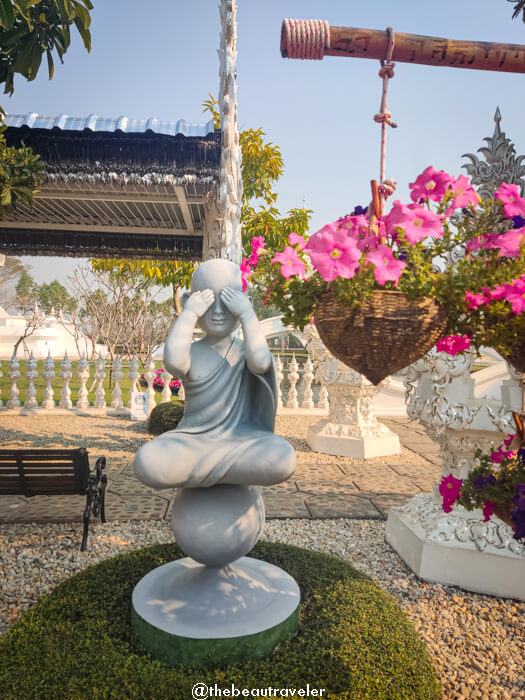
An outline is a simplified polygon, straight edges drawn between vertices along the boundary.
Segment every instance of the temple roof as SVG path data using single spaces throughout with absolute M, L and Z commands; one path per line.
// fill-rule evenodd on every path
M 32 211 L 22 205 L 0 222 L 0 251 L 18 255 L 47 255 L 188 259 L 200 259 L 202 251 L 202 239 L 207 206 L 216 196 L 220 158 L 220 133 L 213 129 L 213 123 L 191 124 L 184 121 L 134 120 L 127 117 L 101 118 L 96 115 L 78 118 L 63 114 L 56 117 L 46 117 L 32 113 L 25 115 L 7 115 L 5 136 L 8 144 L 18 147 L 24 144 L 40 155 L 46 165 Z

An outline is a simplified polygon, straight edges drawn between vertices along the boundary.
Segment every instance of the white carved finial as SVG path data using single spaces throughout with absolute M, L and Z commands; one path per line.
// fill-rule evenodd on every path
M 161 397 L 162 402 L 170 402 L 172 394 L 171 393 L 170 382 L 173 378 L 171 374 L 167 370 L 163 365 L 162 380 L 164 381 L 164 385 L 162 390 Z
M 282 408 L 283 405 L 282 400 L 282 396 L 281 385 L 284 377 L 283 372 L 283 366 L 280 358 L 278 354 L 275 360 L 275 364 L 277 380 L 277 409 Z
M 33 409 L 38 407 L 36 396 L 35 380 L 38 376 L 38 372 L 36 371 L 37 363 L 33 355 L 33 351 L 30 352 L 30 357 L 27 361 L 26 366 L 27 370 L 25 374 L 28 381 L 28 385 L 26 393 L 26 399 L 24 403 L 24 408 Z
M 153 409 L 156 405 L 156 400 L 155 391 L 153 387 L 153 383 L 155 376 L 155 364 L 152 358 L 146 363 L 146 372 L 144 373 L 144 377 L 147 382 L 147 391 L 148 415 Z
M 69 386 L 69 383 L 72 376 L 71 367 L 71 362 L 68 357 L 66 351 L 64 355 L 64 358 L 61 363 L 61 369 L 60 376 L 63 381 L 63 384 L 59 406 L 61 408 L 71 409 L 73 406 L 71 398 L 71 390 Z
M 87 383 L 89 376 L 89 363 L 86 359 L 84 354 L 83 354 L 77 365 L 78 376 L 80 383 L 76 407 L 80 409 L 85 409 L 89 408 L 89 400 L 88 396 Z
M 111 407 L 118 409 L 123 408 L 122 393 L 120 385 L 123 376 L 122 367 L 122 362 L 118 354 L 114 359 L 112 365 L 112 372 L 113 386 Z
M 54 399 L 54 391 L 52 385 L 52 383 L 55 377 L 54 365 L 54 361 L 51 357 L 49 349 L 48 351 L 48 355 L 44 361 L 44 368 L 43 377 L 45 381 L 44 396 L 42 404 L 42 408 L 48 409 L 52 409 L 56 407 L 56 403 Z
M 105 408 L 106 406 L 105 391 L 103 386 L 106 372 L 106 360 L 99 354 L 95 367 L 95 377 L 96 381 L 95 396 L 94 408 Z
M 128 377 L 130 384 L 130 394 L 127 408 L 131 409 L 131 395 L 134 390 L 141 391 L 138 382 L 139 373 L 138 371 L 139 365 L 139 361 L 134 355 L 129 363 Z
M 299 379 L 298 366 L 296 359 L 295 354 L 293 354 L 292 359 L 289 365 L 289 370 L 288 379 L 290 386 L 288 397 L 287 408 L 298 408 L 298 396 L 296 386 Z
M 304 372 L 303 376 L 304 386 L 304 393 L 302 405 L 302 408 L 307 409 L 313 409 L 314 407 L 313 397 L 312 384 L 314 377 L 313 364 L 309 355 L 308 358 L 304 365 Z
M 19 368 L 19 363 L 14 352 L 9 364 L 9 369 L 8 376 L 11 383 L 9 393 L 9 398 L 6 404 L 7 408 L 15 408 L 21 405 L 19 398 L 19 390 L 17 384 L 17 382 L 21 375 Z

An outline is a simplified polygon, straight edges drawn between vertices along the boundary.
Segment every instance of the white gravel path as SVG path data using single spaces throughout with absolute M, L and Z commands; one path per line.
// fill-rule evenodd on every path
M 497 700 L 525 698 L 525 675 L 523 665 L 525 654 L 525 603 L 468 593 L 459 589 L 419 581 L 384 541 L 384 522 L 367 520 L 270 520 L 266 525 L 264 537 L 270 540 L 288 543 L 333 554 L 347 560 L 374 579 L 393 596 L 408 615 L 426 644 L 444 689 L 443 698 Z M 79 524 L 1 524 L 0 532 L 0 631 L 4 631 L 15 622 L 19 615 L 59 582 L 87 566 L 122 552 L 161 542 L 173 542 L 168 522 L 148 521 L 128 521 L 105 524 L 93 523 L 87 552 L 81 553 L 78 548 Z

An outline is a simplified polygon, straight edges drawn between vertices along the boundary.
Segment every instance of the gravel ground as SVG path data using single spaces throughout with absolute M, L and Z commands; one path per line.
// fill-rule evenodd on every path
M 525 697 L 525 677 L 523 667 L 525 652 L 525 603 L 468 593 L 456 588 L 420 582 L 384 541 L 384 522 L 365 520 L 274 520 L 266 524 L 264 537 L 273 541 L 288 543 L 333 554 L 347 560 L 374 579 L 393 596 L 408 615 L 426 644 L 443 687 L 443 697 L 458 699 L 506 700 Z M 78 551 L 78 524 L 0 524 L 1 579 L 0 584 L 0 632 L 15 622 L 19 615 L 59 582 L 86 567 L 124 551 L 174 539 L 167 523 L 155 521 L 111 522 L 110 527 L 94 522 L 87 553 Z

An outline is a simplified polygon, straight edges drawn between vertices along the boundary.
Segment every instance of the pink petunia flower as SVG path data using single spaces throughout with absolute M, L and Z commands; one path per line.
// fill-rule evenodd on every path
M 520 256 L 521 250 L 521 244 L 525 239 L 525 227 L 513 229 L 503 234 L 494 234 L 490 241 L 490 247 L 500 249 L 500 256 L 511 257 L 516 258 Z
M 453 199 L 450 205 L 445 212 L 445 216 L 449 216 L 458 208 L 462 208 L 466 207 L 471 203 L 475 209 L 478 203 L 478 196 L 470 184 L 470 182 L 466 176 L 460 175 L 456 180 L 450 183 L 449 188 L 452 192 Z
M 448 187 L 453 180 L 452 177 L 443 171 L 436 171 L 433 166 L 429 166 L 416 178 L 415 182 L 409 184 L 411 191 L 411 198 L 414 202 L 431 200 L 439 202 L 443 199 Z
M 474 310 L 478 308 L 486 302 L 486 297 L 482 294 L 477 293 L 473 293 L 469 291 L 465 291 L 465 297 L 467 301 L 467 305 L 469 309 Z
M 346 279 L 352 278 L 359 267 L 359 261 L 361 257 L 361 251 L 357 248 L 356 241 L 343 230 L 337 230 L 330 225 L 311 235 L 306 247 L 309 252 L 313 265 L 325 281 L 331 281 L 339 277 Z
M 387 232 L 393 235 L 398 227 L 404 230 L 407 242 L 414 245 L 428 237 L 441 238 L 443 235 L 443 226 L 440 216 L 435 213 L 415 204 L 411 205 L 404 205 L 398 200 L 396 200 L 389 214 L 383 217 Z
M 488 522 L 493 514 L 494 514 L 494 503 L 489 500 L 484 501 L 483 510 L 483 520 L 484 522 Z
M 502 297 L 510 303 L 514 314 L 517 315 L 521 315 L 525 310 L 525 279 L 514 279 L 512 283 L 503 285 L 503 292 Z
M 451 474 L 442 478 L 439 487 L 439 492 L 443 499 L 443 503 L 442 507 L 444 512 L 448 513 L 452 511 L 452 507 L 458 499 L 463 481 L 462 479 L 457 479 Z
M 243 258 L 240 264 L 241 276 L 242 286 L 242 290 L 244 293 L 247 289 L 248 283 L 247 285 L 247 280 L 252 272 L 251 262 L 251 258 Z
M 504 211 L 506 218 L 511 218 L 515 216 L 525 216 L 525 198 L 520 197 L 518 185 L 503 183 L 494 195 L 494 199 L 503 202 Z
M 517 454 L 513 451 L 508 450 L 504 450 L 500 444 L 495 452 L 491 453 L 490 457 L 491 461 L 495 464 L 500 464 L 505 459 L 513 459 Z
M 294 245 L 299 245 L 301 250 L 305 247 L 307 242 L 305 238 L 294 232 L 290 232 L 288 239 L 290 245 L 296 246 Z
M 374 275 L 376 282 L 383 287 L 387 281 L 393 281 L 397 287 L 399 278 L 406 266 L 405 262 L 396 259 L 393 254 L 391 248 L 384 244 L 380 244 L 373 250 L 367 254 L 366 261 L 374 264 Z
M 436 344 L 436 350 L 447 353 L 454 356 L 460 352 L 467 350 L 471 346 L 470 339 L 465 335 L 455 335 L 451 336 L 447 336 L 439 339 Z
M 304 263 L 300 259 L 296 250 L 290 246 L 286 246 L 282 252 L 275 255 L 272 261 L 273 264 L 277 262 L 281 263 L 281 272 L 282 276 L 288 279 L 294 275 L 298 275 L 303 276 L 306 268 Z

